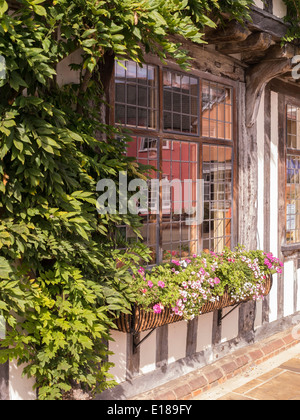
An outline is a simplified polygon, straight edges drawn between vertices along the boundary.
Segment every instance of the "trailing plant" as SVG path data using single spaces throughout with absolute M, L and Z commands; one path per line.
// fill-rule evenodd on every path
M 259 300 L 264 298 L 266 277 L 276 273 L 281 273 L 283 264 L 270 253 L 266 254 L 262 251 L 245 251 L 241 246 L 232 251 L 226 248 L 222 253 L 204 253 L 199 256 L 195 255 L 190 259 L 179 260 L 173 259 L 171 263 L 156 267 L 148 271 L 141 267 L 133 273 L 133 287 L 136 294 L 136 302 L 145 310 L 160 313 L 167 307 L 171 307 L 174 314 L 181 316 L 186 320 L 190 320 L 201 313 L 201 309 L 206 303 L 218 301 L 226 292 L 236 303 L 248 299 Z

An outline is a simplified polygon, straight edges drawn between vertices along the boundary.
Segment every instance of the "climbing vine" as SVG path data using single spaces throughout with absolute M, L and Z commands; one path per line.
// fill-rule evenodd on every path
M 289 25 L 289 27 L 285 36 L 283 39 L 283 42 L 294 42 L 299 40 L 300 38 L 300 4 L 299 0 L 284 0 L 285 5 L 286 3 L 287 9 L 287 17 L 286 15 L 285 20 Z
M 140 63 L 145 51 L 155 53 L 162 61 L 171 56 L 183 69 L 189 66 L 189 55 L 179 42 L 169 41 L 169 34 L 178 35 L 193 42 L 203 43 L 204 26 L 215 27 L 215 21 L 222 18 L 223 13 L 239 19 L 247 18 L 252 1 L 214 0 L 143 0 L 137 3 L 130 0 L 101 1 L 97 0 L 16 0 L 11 11 L 7 0 L 0 0 L 0 56 L 5 58 L 0 63 L 0 212 L 0 315 L 4 317 L 8 325 L 6 339 L 1 342 L 0 363 L 14 359 L 25 365 L 24 374 L 35 378 L 38 399 L 70 399 L 78 387 L 92 395 L 114 385 L 109 375 L 108 350 L 109 332 L 113 325 L 113 315 L 129 310 L 134 299 L 130 286 L 132 279 L 127 268 L 147 258 L 148 250 L 140 244 L 130 245 L 123 242 L 123 251 L 118 249 L 118 225 L 130 226 L 139 236 L 140 219 L 135 215 L 98 215 L 96 209 L 96 182 L 103 178 L 112 178 L 118 186 L 118 172 L 127 171 L 129 178 L 146 177 L 148 168 L 139 166 L 125 155 L 130 136 L 109 126 L 99 117 L 115 59 L 119 60 L 126 56 Z M 60 87 L 57 82 L 56 67 L 77 51 L 81 60 L 69 67 L 80 74 L 79 83 Z

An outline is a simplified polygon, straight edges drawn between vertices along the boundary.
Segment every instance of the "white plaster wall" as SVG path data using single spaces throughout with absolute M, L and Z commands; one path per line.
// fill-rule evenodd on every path
M 222 324 L 222 334 L 221 339 L 222 343 L 226 342 L 233 339 L 237 337 L 239 332 L 239 312 L 238 308 L 232 312 L 230 313 L 232 314 L 226 315 L 234 308 L 230 307 L 223 310 L 223 316 L 228 315 L 223 319 Z
M 271 192 L 270 197 L 270 250 L 276 257 L 278 254 L 278 94 L 274 92 L 271 92 L 271 150 L 270 155 L 271 159 L 270 166 L 270 188 Z M 270 295 L 270 322 L 277 320 L 278 316 L 278 306 L 277 308 L 278 300 L 277 296 L 278 286 L 277 275 L 273 275 L 273 286 Z
M 296 310 L 299 311 L 300 311 L 300 269 L 297 269 L 297 305 Z
M 259 0 L 255 0 L 254 2 L 256 6 L 262 9 L 264 8 L 264 4 L 263 1 Z
M 127 334 L 117 331 L 111 331 L 111 336 L 114 341 L 109 341 L 109 350 L 115 353 L 109 357 L 109 362 L 116 364 L 110 371 L 111 374 L 114 375 L 115 379 L 118 383 L 124 382 L 126 379 L 127 367 L 126 363 L 127 353 Z
M 264 173 L 264 164 L 265 142 L 265 96 L 263 93 L 260 105 L 257 120 L 257 137 L 258 159 L 258 187 L 257 202 L 258 214 L 257 237 L 257 248 L 263 251 L 264 247 L 264 196 L 265 192 Z M 262 302 L 258 301 L 256 307 L 255 329 L 262 325 Z
M 284 263 L 284 316 L 288 316 L 293 314 L 294 312 L 294 261 L 289 261 Z
M 170 324 L 168 328 L 168 347 L 169 345 L 168 362 L 169 364 L 186 357 L 186 353 L 187 331 L 187 327 L 188 325 L 186 321 L 181 321 L 181 322 Z
M 141 374 L 145 374 L 155 370 L 156 368 L 156 332 L 154 332 L 145 342 L 141 344 L 140 351 L 140 372 Z M 140 339 L 142 340 L 145 336 L 149 334 L 149 331 L 145 331 L 147 332 L 141 333 Z
M 198 319 L 197 344 L 196 351 L 197 352 L 199 352 L 207 350 L 212 347 L 212 343 L 213 321 L 213 313 L 209 313 L 207 314 L 201 315 Z
M 262 326 L 263 321 L 262 320 L 263 301 L 261 300 L 256 302 L 256 314 L 254 328 L 256 329 Z
M 80 80 L 80 73 L 77 71 L 72 71 L 70 68 L 70 64 L 78 64 L 82 61 L 81 57 L 82 51 L 78 50 L 66 58 L 61 62 L 57 65 L 57 83 L 60 87 L 61 86 L 72 83 L 78 84 Z
M 286 16 L 287 12 L 287 7 L 285 3 L 281 0 L 273 0 L 273 13 L 276 17 L 280 18 L 284 18 Z
M 17 366 L 17 362 L 15 360 L 9 363 L 9 392 L 10 400 L 36 400 L 36 391 L 33 391 L 33 387 L 35 383 L 35 380 L 31 378 L 31 379 L 22 376 L 23 368 L 24 370 L 24 365 Z
M 257 136 L 258 158 L 258 187 L 257 202 L 258 214 L 257 237 L 258 249 L 264 249 L 264 153 L 265 131 L 264 126 L 265 122 L 264 111 L 265 102 L 263 93 L 260 105 L 257 120 Z

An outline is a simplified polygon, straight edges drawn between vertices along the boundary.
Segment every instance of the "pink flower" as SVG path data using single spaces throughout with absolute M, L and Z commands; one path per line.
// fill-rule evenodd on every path
M 163 281 L 159 281 L 158 284 L 159 287 L 164 288 L 165 288 L 165 283 Z
M 220 280 L 218 277 L 215 277 L 214 282 L 214 284 L 217 284 L 215 285 L 220 284 L 221 281 Z
M 142 291 L 143 294 L 147 293 L 147 291 L 148 290 L 144 289 Z
M 149 288 L 152 288 L 153 286 L 153 284 L 149 279 L 148 284 Z
M 162 304 L 158 304 L 154 305 L 153 309 L 154 313 L 159 314 L 161 313 L 164 308 Z

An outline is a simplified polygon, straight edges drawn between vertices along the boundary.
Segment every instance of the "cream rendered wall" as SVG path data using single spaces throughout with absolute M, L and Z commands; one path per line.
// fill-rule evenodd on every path
M 168 328 L 168 363 L 170 364 L 176 361 L 186 357 L 186 353 L 187 331 L 187 321 L 181 321 L 181 322 L 170 324 Z
M 257 118 L 257 139 L 258 161 L 258 185 L 257 204 L 258 214 L 257 237 L 257 248 L 263 250 L 264 248 L 264 195 L 265 191 L 264 178 L 264 159 L 265 149 L 264 145 L 265 143 L 265 95 L 263 94 L 261 100 Z M 262 301 L 258 301 L 256 306 L 256 310 L 255 329 L 262 325 Z
M 111 331 L 111 336 L 114 341 L 109 341 L 109 350 L 115 353 L 109 357 L 109 362 L 116 364 L 110 371 L 111 374 L 114 375 L 116 382 L 120 383 L 126 381 L 127 369 L 127 334 L 117 331 Z
M 237 337 L 239 332 L 239 312 L 238 308 L 229 314 L 228 316 L 227 314 L 234 308 L 230 307 L 223 310 L 223 316 L 227 316 L 222 321 L 222 329 L 221 342 L 224 343 L 233 339 Z
M 70 64 L 78 64 L 82 61 L 81 57 L 82 51 L 78 50 L 66 58 L 61 62 L 57 65 L 57 83 L 60 87 L 61 86 L 72 83 L 78 84 L 80 80 L 80 73 L 77 71 L 71 71 L 70 66 Z
M 262 9 L 264 8 L 264 4 L 263 1 L 259 0 L 255 0 L 254 2 L 256 6 Z
M 300 269 L 298 268 L 296 273 L 297 279 L 297 289 L 296 306 L 296 310 L 299 311 L 300 311 Z
M 257 118 L 257 139 L 258 161 L 258 189 L 257 200 L 256 204 L 258 211 L 257 239 L 258 249 L 264 249 L 264 154 L 265 132 L 265 126 L 264 108 L 265 106 L 264 95 L 263 93 L 262 97 Z
M 207 314 L 201 315 L 198 319 L 197 343 L 196 352 L 199 352 L 208 350 L 212 347 L 212 343 L 213 321 L 213 313 L 209 313 Z
M 140 352 L 140 372 L 141 374 L 145 374 L 155 370 L 156 368 L 156 332 L 154 332 L 142 345 L 141 343 Z M 140 340 L 142 340 L 145 336 L 149 334 L 149 331 L 145 331 L 147 332 L 141 333 Z
M 289 261 L 284 263 L 284 316 L 288 316 L 293 314 L 294 312 L 294 261 Z
M 10 400 L 36 400 L 36 391 L 33 391 L 33 388 L 35 381 L 34 379 L 29 379 L 26 377 L 22 377 L 22 373 L 25 365 L 17 366 L 17 360 L 15 360 L 9 363 L 9 394 Z
M 274 92 L 271 92 L 271 151 L 270 174 L 270 188 L 271 192 L 270 197 L 270 228 L 270 250 L 276 257 L 278 254 L 278 94 Z M 273 275 L 273 285 L 270 296 L 270 322 L 277 320 L 278 314 L 278 309 L 277 305 L 278 301 L 277 295 L 278 285 L 277 275 Z
M 287 12 L 287 7 L 285 3 L 281 0 L 273 0 L 273 13 L 276 17 L 280 18 L 284 18 L 286 16 Z

